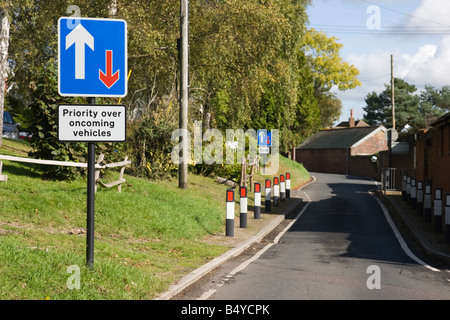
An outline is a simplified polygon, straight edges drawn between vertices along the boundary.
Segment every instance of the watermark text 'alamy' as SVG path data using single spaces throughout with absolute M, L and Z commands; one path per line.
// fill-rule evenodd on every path
M 248 137 L 248 154 L 250 159 L 257 159 L 258 155 L 257 134 L 256 130 L 252 129 L 242 130 L 244 129 L 226 129 L 225 146 L 226 155 L 224 160 L 224 139 L 222 131 L 218 129 L 207 129 L 202 135 L 202 125 L 200 121 L 194 122 L 193 143 L 191 134 L 188 130 L 182 129 L 177 129 L 172 132 L 171 141 L 180 141 L 173 149 L 171 153 L 171 159 L 174 164 L 189 163 L 199 164 L 203 163 L 210 164 L 240 164 L 242 159 L 246 154 L 246 141 Z M 266 166 L 265 171 L 266 175 L 276 174 L 279 166 L 279 129 L 272 129 L 272 144 L 270 154 L 259 154 L 260 164 Z M 183 142 L 182 138 L 185 133 L 187 140 Z M 205 141 L 205 147 L 202 146 Z

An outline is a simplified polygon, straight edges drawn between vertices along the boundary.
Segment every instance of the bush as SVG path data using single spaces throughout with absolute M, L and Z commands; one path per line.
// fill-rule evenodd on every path
M 46 66 L 37 73 L 37 83 L 33 82 L 31 86 L 33 90 L 32 97 L 32 103 L 29 107 L 33 116 L 29 129 L 32 135 L 31 142 L 32 151 L 28 152 L 30 157 L 41 159 L 77 162 L 87 162 L 87 143 L 78 143 L 74 142 L 68 143 L 59 142 L 57 138 L 57 109 L 59 104 L 84 104 L 83 99 L 79 98 L 62 97 L 58 94 L 57 87 L 57 69 L 55 61 L 50 61 Z M 62 180 L 73 179 L 78 175 L 87 173 L 85 169 L 72 167 L 60 166 L 46 165 L 42 167 L 44 177 L 50 179 Z M 122 144 L 116 143 L 109 143 L 103 144 L 97 143 L 96 154 L 103 153 L 107 162 L 111 162 L 123 160 L 123 148 Z
M 145 116 L 140 120 L 128 124 L 128 130 L 127 145 L 128 151 L 131 155 L 132 167 L 132 174 L 153 179 L 168 177 L 176 175 L 178 168 L 171 160 L 171 154 L 173 147 L 171 139 L 172 133 L 176 127 L 165 120 L 158 121 L 153 117 Z

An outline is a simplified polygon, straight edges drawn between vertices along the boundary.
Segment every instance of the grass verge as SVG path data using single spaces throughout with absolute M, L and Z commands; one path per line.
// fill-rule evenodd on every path
M 224 232 L 226 186 L 218 184 L 211 178 L 193 175 L 189 175 L 189 188 L 185 190 L 178 189 L 176 180 L 152 181 L 125 175 L 127 182 L 122 188 L 122 193 L 118 193 L 116 188 L 106 189 L 99 187 L 96 197 L 95 210 L 95 233 L 94 268 L 88 269 L 85 265 L 86 237 L 84 229 L 86 225 L 86 181 L 81 177 L 73 181 L 48 181 L 41 178 L 39 166 L 3 160 L 3 174 L 8 175 L 8 181 L 0 183 L 0 299 L 81 299 L 85 300 L 106 299 L 153 299 L 181 277 L 228 250 L 228 246 L 207 243 L 203 240 L 207 235 Z M 309 179 L 309 175 L 301 165 L 280 156 L 280 172 L 291 171 L 294 186 Z M 28 148 L 26 143 L 4 139 L 4 145 L 0 150 L 2 154 L 25 156 Z M 116 180 L 118 173 L 111 170 L 104 180 Z M 79 278 L 80 289 L 73 288 Z M 266 177 L 257 176 L 260 182 Z

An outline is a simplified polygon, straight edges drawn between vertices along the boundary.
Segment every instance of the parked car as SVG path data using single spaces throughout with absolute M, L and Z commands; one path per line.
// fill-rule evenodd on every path
M 31 139 L 32 135 L 33 134 L 28 133 L 25 129 L 25 131 L 20 131 L 19 134 L 19 138 L 22 140 L 27 140 Z
M 19 139 L 19 132 L 18 128 L 20 125 L 20 123 L 16 123 L 10 113 L 4 110 L 3 115 L 3 137 L 13 139 Z

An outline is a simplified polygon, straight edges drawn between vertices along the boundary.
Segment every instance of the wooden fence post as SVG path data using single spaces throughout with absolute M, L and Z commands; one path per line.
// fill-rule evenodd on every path
M 2 170 L 3 162 L 0 161 L 0 181 L 7 181 L 7 175 L 2 175 Z

